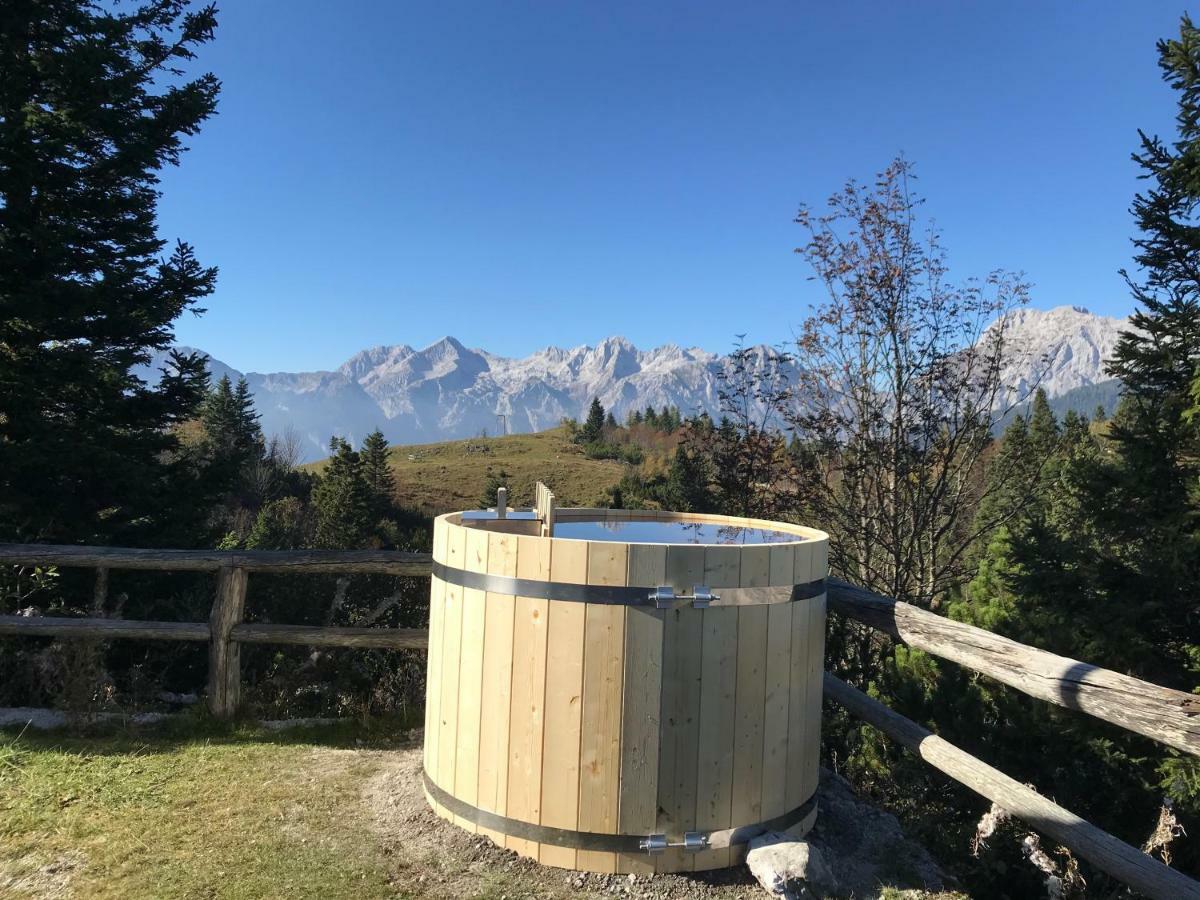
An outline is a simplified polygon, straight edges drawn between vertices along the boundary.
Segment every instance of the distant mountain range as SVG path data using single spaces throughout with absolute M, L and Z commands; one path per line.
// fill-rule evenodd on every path
M 669 344 L 642 351 L 622 337 L 609 337 L 593 347 L 547 348 L 521 359 L 504 358 L 447 337 L 419 351 L 407 345 L 381 346 L 362 351 L 333 371 L 264 374 L 239 371 L 208 355 L 208 364 L 214 380 L 228 373 L 232 380 L 244 375 L 252 389 L 265 433 L 271 435 L 290 429 L 300 435 L 306 460 L 325 457 L 330 436 L 337 433 L 356 443 L 378 426 L 393 443 L 434 442 L 489 434 L 532 432 L 554 427 L 565 416 L 582 417 L 594 395 L 620 419 L 635 408 L 676 406 L 686 415 L 705 411 L 719 417 L 720 373 L 731 365 L 727 356 Z M 1045 311 L 1024 308 L 1012 314 L 1010 335 L 1024 350 L 1003 374 L 1015 397 L 1028 392 L 1045 360 L 1045 372 L 1040 382 L 1051 397 L 1062 397 L 1080 389 L 1092 389 L 1108 380 L 1102 369 L 1126 320 L 1095 315 L 1074 306 Z M 165 362 L 165 354 L 137 373 L 145 379 L 155 378 Z M 753 347 L 754 364 L 764 366 L 771 348 Z M 1089 406 L 1079 408 L 1090 413 L 1096 404 L 1092 390 Z M 1106 397 L 1113 384 L 1101 389 Z

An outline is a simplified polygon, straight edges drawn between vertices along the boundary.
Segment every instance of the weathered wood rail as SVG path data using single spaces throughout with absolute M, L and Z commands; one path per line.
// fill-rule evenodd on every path
M 1193 755 L 1200 755 L 1200 696 L 1173 690 L 1079 661 L 1050 653 L 836 580 L 831 580 L 828 595 L 829 608 L 899 639 L 908 645 L 964 666 L 1039 699 L 1085 713 Z
M 0 564 L 94 568 L 98 571 L 93 607 L 100 609 L 108 586 L 109 574 L 112 569 L 216 573 L 214 600 L 208 622 L 171 622 L 84 618 L 0 616 L 0 634 L 83 639 L 196 640 L 209 643 L 208 705 L 217 717 L 231 717 L 239 707 L 241 682 L 240 645 L 269 643 L 327 647 L 423 650 L 428 646 L 428 632 L 424 629 L 326 627 L 243 622 L 250 573 L 345 574 L 380 574 L 400 576 L 429 576 L 432 558 L 427 554 L 386 551 L 227 551 L 112 548 L 73 546 L 0 544 Z
M 429 575 L 433 565 L 429 554 L 374 551 L 195 551 L 0 544 L 0 564 L 96 568 L 96 608 L 101 606 L 111 569 L 212 572 L 218 574 L 213 610 L 207 623 L 132 621 L 116 619 L 0 616 L 0 634 L 68 638 L 208 641 L 210 645 L 209 706 L 217 716 L 230 716 L 237 710 L 240 692 L 240 644 L 257 643 L 419 650 L 429 646 L 426 629 L 341 628 L 243 622 L 248 574 L 262 572 Z M 1200 698 L 1027 646 L 833 579 L 828 587 L 829 608 L 913 646 L 969 668 L 1039 699 L 1091 715 L 1184 752 L 1200 755 Z M 987 798 L 1146 896 L 1171 900 L 1200 897 L 1200 883 L 1123 842 L 828 674 L 824 684 L 825 696 L 894 739 L 955 780 Z

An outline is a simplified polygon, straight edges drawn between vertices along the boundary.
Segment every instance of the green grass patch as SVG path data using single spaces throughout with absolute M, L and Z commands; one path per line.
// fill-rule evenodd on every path
M 0 896 L 123 898 L 395 897 L 387 862 L 372 834 L 364 832 L 361 786 L 378 764 L 378 756 L 352 749 L 399 747 L 408 723 L 373 720 L 369 727 L 356 724 L 275 733 L 251 726 L 221 727 L 213 723 L 189 721 L 165 728 L 80 735 L 0 732 Z

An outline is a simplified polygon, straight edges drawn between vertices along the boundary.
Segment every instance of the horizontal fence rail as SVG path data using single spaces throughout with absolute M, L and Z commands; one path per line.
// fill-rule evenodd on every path
M 0 543 L 0 563 L 23 565 L 135 570 L 216 572 L 223 568 L 238 568 L 257 573 L 314 573 L 379 574 L 403 576 L 426 576 L 431 574 L 432 558 L 430 554 L 393 551 L 290 550 L 286 551 L 237 551 L 146 549 Z
M 844 707 L 856 717 L 879 729 L 937 769 L 1021 819 L 1034 829 L 1056 840 L 1107 873 L 1155 900 L 1200 900 L 1200 883 L 1113 836 L 1020 783 L 833 676 L 826 673 L 824 680 L 824 695 Z
M 901 640 L 908 645 L 959 664 L 1037 698 L 1070 709 L 1077 710 L 1188 753 L 1200 756 L 1200 696 L 1169 689 L 1106 669 L 1024 645 L 988 631 L 831 579 L 828 594 L 829 608 Z
M 22 544 L 0 544 L 0 564 L 96 568 L 95 606 L 101 607 L 112 569 L 216 573 L 217 581 L 209 622 L 168 622 L 91 618 L 0 616 L 0 635 L 85 639 L 181 640 L 209 643 L 208 705 L 216 717 L 234 716 L 240 703 L 241 677 L 240 652 L 241 644 L 280 644 L 367 649 L 426 650 L 428 643 L 427 629 L 329 627 L 243 622 L 249 573 L 340 574 L 377 574 L 414 577 L 427 576 L 433 571 L 431 554 L 390 551 L 230 551 L 120 548 Z

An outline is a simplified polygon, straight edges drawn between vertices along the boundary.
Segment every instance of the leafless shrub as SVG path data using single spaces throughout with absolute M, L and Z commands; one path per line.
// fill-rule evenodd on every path
M 1078 864 L 1069 850 L 1061 846 L 1054 852 L 1062 859 L 1059 863 L 1042 849 L 1039 836 L 1029 832 L 1022 840 L 1022 851 L 1028 861 L 1045 876 L 1044 883 L 1048 900 L 1070 900 L 1083 896 L 1087 885 L 1079 870 Z
M 976 831 L 972 841 L 972 856 L 978 858 L 981 850 L 987 847 L 987 840 L 991 838 L 1000 827 L 1011 818 L 1011 814 L 994 802 L 977 824 Z
M 1161 805 L 1157 822 L 1154 829 L 1142 848 L 1143 852 L 1160 858 L 1164 864 L 1170 865 L 1172 858 L 1170 847 L 1173 842 L 1180 837 L 1186 837 L 1186 831 L 1181 823 L 1177 819 L 1172 801 L 1168 798 L 1164 798 Z

